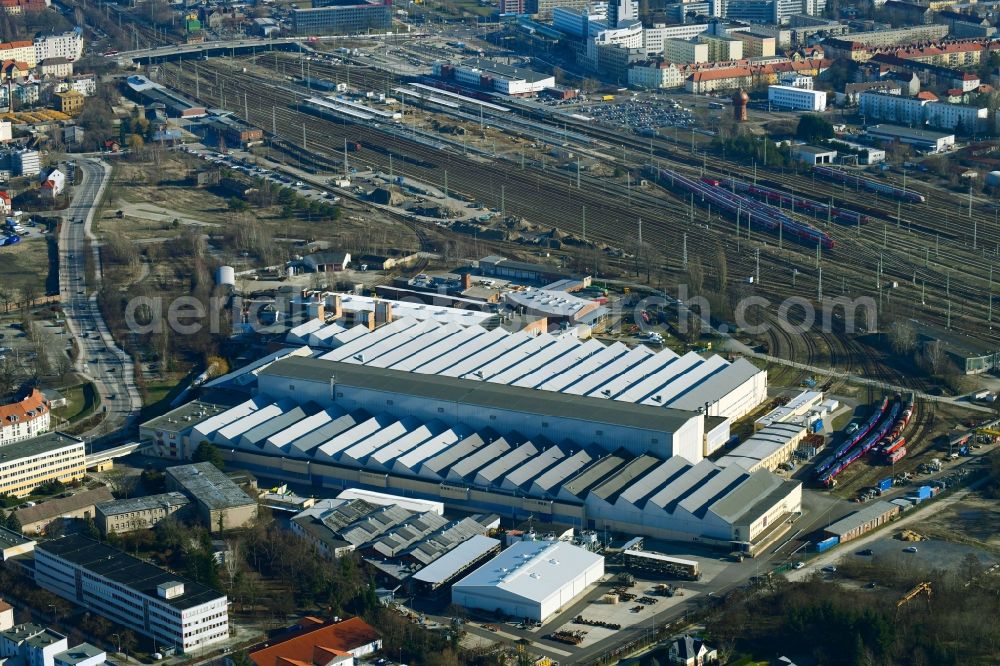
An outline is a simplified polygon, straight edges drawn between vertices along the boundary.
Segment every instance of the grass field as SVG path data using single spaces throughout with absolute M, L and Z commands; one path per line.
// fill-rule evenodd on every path
M 67 406 L 53 410 L 53 414 L 71 423 L 83 419 L 95 412 L 101 400 L 95 391 L 93 385 L 89 382 L 61 389 L 60 393 L 67 399 Z
M 38 237 L 32 236 L 15 245 L 0 247 L 0 285 L 14 289 L 20 294 L 27 288 L 32 288 L 39 297 L 45 293 L 47 276 L 49 272 L 49 253 L 46 240 Z

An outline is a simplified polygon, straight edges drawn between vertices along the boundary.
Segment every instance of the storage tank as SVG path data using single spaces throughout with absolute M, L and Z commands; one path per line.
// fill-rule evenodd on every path
M 986 176 L 985 182 L 987 186 L 1000 186 L 1000 171 L 990 171 Z
M 217 285 L 225 285 L 235 287 L 235 271 L 233 267 L 224 265 L 219 267 L 216 271 L 216 281 Z

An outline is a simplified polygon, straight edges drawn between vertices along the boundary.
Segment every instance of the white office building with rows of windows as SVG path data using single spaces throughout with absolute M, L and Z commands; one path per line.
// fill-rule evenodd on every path
M 39 586 L 106 618 L 153 639 L 158 647 L 169 648 L 185 653 L 227 640 L 229 636 L 227 597 L 199 583 L 184 579 L 105 544 L 79 535 L 72 535 L 38 544 L 35 549 L 35 581 Z

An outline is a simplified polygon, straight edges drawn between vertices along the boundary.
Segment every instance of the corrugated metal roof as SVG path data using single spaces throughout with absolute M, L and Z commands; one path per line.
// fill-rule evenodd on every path
M 632 460 L 609 476 L 605 481 L 590 491 L 591 494 L 609 503 L 613 504 L 620 493 L 629 487 L 636 479 L 641 477 L 663 460 L 649 455 L 643 455 Z
M 632 456 L 623 450 L 619 450 L 615 453 L 606 455 L 597 462 L 585 468 L 579 473 L 562 486 L 562 490 L 569 494 L 582 499 L 589 490 L 603 481 L 631 460 Z
M 422 476 L 430 476 L 442 478 L 446 470 L 457 461 L 471 454 L 487 444 L 479 433 L 474 433 L 450 446 L 433 457 L 421 463 L 418 473 Z
M 448 470 L 447 479 L 454 481 L 461 481 L 471 477 L 476 471 L 497 459 L 511 449 L 512 445 L 506 438 L 501 437 L 480 447 L 475 451 L 455 462 Z
M 695 410 L 704 405 L 704 401 L 715 402 L 727 395 L 753 377 L 763 372 L 746 359 L 740 358 L 733 363 L 698 386 L 697 392 L 691 392 L 678 396 L 668 403 L 669 407 L 678 409 Z
M 550 493 L 567 479 L 576 474 L 599 455 L 596 451 L 581 449 L 545 472 L 534 480 L 531 485 L 530 492 L 544 495 Z
M 619 495 L 619 500 L 624 501 L 638 508 L 642 508 L 645 499 L 671 483 L 691 467 L 690 463 L 682 457 L 675 456 L 664 461 L 660 464 L 652 468 L 645 474 L 638 478 Z
M 317 412 L 278 432 L 269 437 L 265 443 L 265 447 L 285 451 L 292 442 L 321 427 L 330 423 L 334 414 L 340 414 L 344 411 L 337 407 Z
M 541 451 L 537 455 L 506 474 L 502 483 L 503 488 L 512 489 L 524 486 L 567 457 L 567 451 L 561 446 L 549 446 Z
M 900 511 L 900 507 L 887 501 L 879 500 L 837 521 L 825 528 L 825 532 L 838 536 L 842 536 L 881 518 L 887 514 L 894 515 Z
M 661 490 L 648 499 L 647 503 L 673 512 L 673 505 L 679 502 L 691 492 L 708 477 L 717 473 L 718 469 L 714 464 L 707 460 L 702 460 Z
M 499 484 L 501 478 L 511 470 L 524 463 L 539 453 L 539 449 L 531 442 L 526 442 L 499 457 L 477 472 L 475 478 L 476 484 L 489 485 Z
M 439 585 L 445 582 L 481 558 L 487 553 L 500 545 L 500 541 L 480 534 L 471 537 L 434 561 L 416 573 L 412 578 L 431 585 Z

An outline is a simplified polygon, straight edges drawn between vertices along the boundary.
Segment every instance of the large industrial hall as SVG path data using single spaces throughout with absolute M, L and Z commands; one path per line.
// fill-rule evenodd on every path
M 716 464 L 704 458 L 729 437 L 730 418 L 748 413 L 766 398 L 766 374 L 745 361 L 728 362 L 716 356 L 683 355 L 543 333 L 537 336 L 400 318 L 373 331 L 350 329 L 349 341 L 318 353 L 304 346 L 226 377 L 221 386 L 249 397 L 232 407 L 197 401 L 143 425 L 140 436 L 154 454 L 170 456 L 209 440 L 235 465 L 265 477 L 324 488 L 360 487 L 440 501 L 453 508 L 493 512 L 513 518 L 533 517 L 576 526 L 669 539 L 692 540 L 753 554 L 785 533 L 801 508 L 801 485 L 761 469 L 750 473 L 741 465 Z M 697 404 L 728 405 L 733 412 L 711 417 Z

